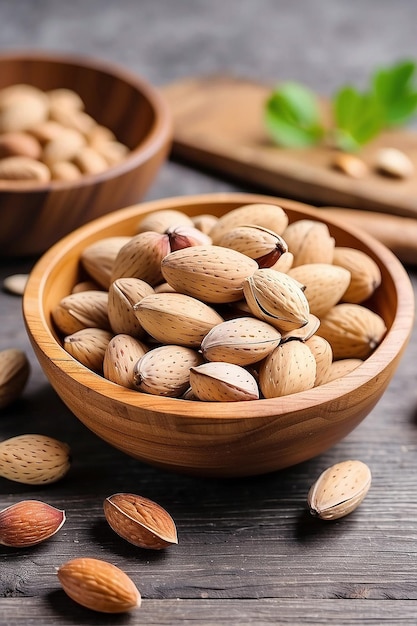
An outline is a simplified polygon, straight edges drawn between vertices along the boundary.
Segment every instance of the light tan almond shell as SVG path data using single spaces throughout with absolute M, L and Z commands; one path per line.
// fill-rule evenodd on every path
M 86 291 L 97 290 L 101 290 L 102 288 L 96 283 L 92 280 L 87 280 L 76 283 L 72 288 L 71 293 L 77 293 Z
M 253 364 L 259 362 L 278 346 L 281 340 L 281 333 L 271 325 L 252 317 L 241 317 L 222 322 L 211 329 L 204 338 L 201 344 L 201 351 L 205 359 L 212 361 L 219 361 L 232 363 L 242 366 Z
M 316 334 L 308 339 L 306 343 L 315 358 L 316 364 L 316 376 L 314 386 L 318 386 L 327 382 L 328 373 L 333 361 L 333 355 L 331 347 L 328 341 L 327 341 L 322 337 Z
M 37 160 L 24 156 L 13 156 L 0 159 L 0 180 L 13 180 L 15 181 L 22 180 L 36 181 L 42 183 L 48 182 L 50 180 L 51 176 L 49 168 L 43 163 Z
M 70 450 L 67 444 L 47 436 L 35 434 L 27 434 L 10 438 L 0 443 L 0 476 L 16 482 L 37 485 L 53 483 L 62 478 L 68 471 L 70 467 Z
M 220 217 L 217 222 L 209 233 L 212 239 L 214 244 L 219 245 L 219 242 L 225 233 L 239 226 L 250 224 L 256 225 L 267 228 L 281 236 L 288 223 L 288 216 L 282 208 L 273 204 L 247 204 L 232 210 Z
M 157 293 L 176 293 L 176 292 L 173 287 L 166 282 L 164 282 L 157 285 L 154 288 L 154 292 Z
M 288 275 L 304 285 L 306 290 L 304 292 L 309 304 L 310 312 L 320 318 L 333 306 L 340 301 L 348 286 L 350 281 L 350 273 L 347 269 L 330 264 L 322 263 L 313 263 L 295 266 L 288 271 Z
M 311 514 L 325 520 L 331 520 L 338 519 L 347 515 L 356 509 L 362 502 L 369 490 L 371 483 L 371 471 L 366 464 L 358 460 L 349 460 L 334 465 L 325 470 L 311 487 L 308 496 L 308 503 Z
M 330 234 L 327 225 L 322 222 L 306 219 L 302 219 L 288 225 L 282 235 L 288 246 L 289 251 L 294 255 L 293 267 L 311 263 L 326 263 L 331 264 L 333 260 L 333 253 L 335 245 L 335 240 Z
M 257 261 L 259 267 L 268 267 L 273 266 L 284 253 L 288 251 L 287 245 L 281 236 L 267 228 L 255 225 L 242 225 L 228 231 L 219 240 L 218 245 L 233 249 L 244 254 Z
M 11 132 L 0 135 L 0 157 L 1 159 L 12 156 L 22 156 L 34 159 L 39 159 L 41 154 L 41 147 L 39 141 L 32 135 L 26 132 Z
M 49 167 L 51 174 L 52 179 L 55 180 L 68 181 L 66 182 L 74 181 L 78 180 L 82 174 L 78 167 L 72 162 L 66 161 L 52 163 Z
M 343 303 L 335 306 L 321 319 L 321 323 L 317 333 L 328 341 L 332 348 L 334 359 L 353 358 L 366 359 L 380 343 L 387 330 L 384 320 L 377 314 L 364 306 L 357 304 Z
M 286 274 L 267 268 L 257 270 L 244 281 L 243 289 L 245 298 L 253 315 L 271 324 L 282 332 L 305 326 L 308 322 L 310 311 L 308 301 L 297 281 Z
M 50 103 L 50 105 L 58 107 L 62 109 L 80 110 L 84 110 L 84 103 L 81 97 L 74 90 L 67 88 L 58 88 L 47 91 L 46 94 Z
M 141 595 L 132 580 L 119 568 L 105 561 L 93 558 L 82 557 L 68 561 L 58 569 L 57 575 L 64 591 L 72 600 L 89 609 L 100 612 L 109 613 L 117 613 L 126 612 L 141 605 Z
M 217 222 L 219 218 L 216 216 L 208 214 L 202 214 L 195 216 L 191 217 L 193 225 L 197 228 L 202 232 L 208 235 Z
M 109 321 L 112 329 L 115 334 L 128 334 L 137 338 L 143 338 L 145 333 L 134 310 L 134 305 L 141 301 L 145 297 L 154 293 L 154 289 L 149 284 L 142 280 L 137 278 L 121 278 L 114 281 L 110 286 L 109 290 L 108 313 Z
M 119 278 L 126 277 L 133 277 L 138 278 L 148 283 L 153 286 L 163 281 L 163 277 L 161 271 L 161 261 L 170 251 L 169 239 L 166 234 L 162 234 L 155 232 L 149 231 L 140 233 L 131 238 L 120 250 L 114 262 L 112 273 L 111 282 Z
M 16 90 L 13 96 L 10 91 L 8 95 L 3 96 L 0 101 L 0 133 L 25 131 L 46 120 L 48 115 L 48 100 L 45 94 L 40 90 L 33 89 L 30 93 L 28 90 L 24 94 L 22 89 L 19 95 Z
M 165 209 L 163 210 L 155 211 L 143 217 L 137 225 L 137 233 L 151 231 L 163 234 L 170 228 L 174 228 L 178 226 L 184 226 L 193 227 L 194 225 L 191 217 L 180 211 L 173 209 Z
M 15 348 L 11 348 L 0 351 L 0 409 L 7 407 L 15 401 L 22 393 L 25 387 L 30 374 L 30 365 L 27 356 L 22 350 Z
M 254 272 L 258 266 L 254 260 L 236 251 L 218 246 L 211 245 L 207 246 L 195 246 L 176 251 L 169 254 L 162 260 L 162 273 L 164 278 L 175 290 L 210 303 L 224 303 L 236 301 L 242 298 L 244 280 Z
M 118 141 L 112 141 L 102 142 L 96 142 L 93 147 L 104 157 L 110 167 L 121 162 L 129 153 L 129 148 L 124 144 Z
M 168 344 L 174 344 L 198 348 L 205 335 L 216 325 L 223 322 L 223 318 L 210 306 L 190 296 L 179 293 L 160 293 L 147 296 L 134 306 L 134 311 L 141 325 L 148 334 L 161 343 Z
M 106 330 L 111 330 L 108 318 L 108 293 L 101 291 L 91 290 L 74 293 L 64 297 L 55 307 L 52 312 L 52 317 L 54 322 L 57 327 L 63 334 L 68 335 L 72 334 L 84 328 L 100 328 Z
M 153 395 L 180 398 L 190 385 L 190 368 L 195 367 L 201 364 L 203 360 L 202 356 L 195 350 L 183 346 L 175 345 L 164 345 L 148 351 L 136 364 L 134 368 L 133 378 L 134 384 L 136 389 Z
M 23 295 L 28 281 L 29 275 L 24 273 L 18 273 L 16 274 L 12 274 L 4 278 L 2 286 L 5 291 L 11 294 L 22 296 Z
M 79 150 L 73 158 L 74 163 L 82 173 L 87 175 L 100 173 L 108 169 L 108 164 L 105 158 L 91 146 L 85 145 Z
M 72 161 L 83 147 L 86 145 L 86 138 L 79 132 L 77 130 L 68 128 L 62 131 L 59 136 L 45 143 L 42 154 L 42 161 L 48 165 L 52 165 L 54 163 L 65 161 Z
M 50 106 L 49 115 L 50 119 L 57 122 L 63 126 L 68 130 L 73 130 L 79 133 L 84 138 L 89 134 L 96 124 L 95 120 L 88 114 L 84 111 L 67 107 L 63 108 L 56 104 L 51 103 Z
M 133 381 L 133 374 L 135 365 L 140 358 L 148 351 L 148 347 L 142 342 L 126 334 L 118 334 L 112 338 L 107 347 L 104 355 L 103 366 L 103 373 L 105 378 L 115 383 L 127 388 L 135 389 Z
M 316 376 L 316 361 L 311 351 L 306 343 L 300 341 L 294 340 L 279 345 L 261 364 L 259 371 L 259 384 L 262 394 L 266 398 L 280 397 L 304 391 L 313 388 Z
M 105 352 L 109 343 L 113 336 L 111 332 L 98 328 L 85 328 L 65 337 L 63 341 L 63 346 L 65 350 L 79 362 L 95 372 L 102 373 L 103 369 L 103 364 Z
M 99 284 L 102 288 L 108 289 L 111 283 L 111 276 L 114 263 L 117 256 L 120 250 L 125 244 L 129 242 L 131 238 L 127 236 L 115 236 L 101 239 L 91 244 L 84 249 L 81 255 L 81 264 L 91 278 Z
M 197 367 L 192 367 L 190 373 L 190 383 L 192 391 L 199 400 L 206 401 L 219 401 L 223 402 L 246 401 L 255 400 L 259 398 L 259 391 L 257 383 L 253 375 L 241 366 L 229 363 L 219 362 L 204 363 Z
M 359 303 L 363 302 L 370 297 L 381 283 L 381 273 L 379 267 L 373 259 L 363 251 L 357 249 L 346 247 L 335 247 L 333 259 L 334 265 L 342 267 L 348 270 L 351 275 L 351 279 L 347 289 L 343 295 L 343 301 L 353 303 Z
M 112 529 L 121 537 L 130 543 L 141 548 L 159 550 L 178 543 L 177 530 L 173 519 L 163 507 L 149 499 L 131 493 L 117 493 L 105 499 L 103 506 L 106 519 Z
M 345 359 L 341 359 L 333 362 L 329 368 L 322 382 L 322 383 L 327 383 L 340 378 L 352 372 L 363 363 L 363 359 L 350 358 Z
M 45 541 L 58 532 L 65 522 L 65 512 L 39 500 L 23 500 L 0 511 L 0 544 L 11 547 L 20 548 L 26 548 L 40 543 Z

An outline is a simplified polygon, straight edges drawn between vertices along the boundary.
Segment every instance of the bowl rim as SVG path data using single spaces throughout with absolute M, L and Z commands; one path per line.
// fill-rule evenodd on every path
M 181 418 L 221 420 L 225 421 L 276 416 L 305 411 L 338 400 L 365 385 L 382 374 L 389 364 L 403 352 L 410 337 L 414 319 L 414 294 L 410 279 L 403 265 L 391 251 L 370 235 L 350 226 L 346 227 L 339 219 L 319 214 L 313 206 L 279 197 L 241 192 L 221 192 L 159 199 L 133 205 L 101 217 L 77 229 L 52 246 L 38 261 L 30 273 L 23 298 L 23 313 L 25 325 L 32 344 L 61 371 L 76 382 L 107 398 L 109 402 L 119 402 L 132 409 L 149 410 L 162 416 L 168 414 Z M 397 295 L 397 310 L 389 331 L 374 352 L 356 369 L 343 377 L 343 386 L 338 379 L 309 390 L 282 397 L 236 402 L 199 402 L 151 395 L 121 387 L 88 369 L 68 354 L 55 338 L 49 327 L 42 306 L 42 297 L 51 265 L 55 266 L 78 244 L 108 227 L 133 217 L 158 209 L 172 209 L 199 204 L 206 205 L 211 202 L 247 204 L 254 203 L 283 204 L 289 210 L 299 211 L 305 215 L 345 231 L 364 244 L 383 264 L 392 279 Z M 128 419 L 134 419 L 130 412 L 122 417 Z
M 20 49 L 0 53 L 0 68 L 2 62 L 11 61 L 20 62 L 45 62 L 66 65 L 77 65 L 83 68 L 109 74 L 128 84 L 143 94 L 150 104 L 155 113 L 155 119 L 153 125 L 142 142 L 130 151 L 126 157 L 118 163 L 110 166 L 103 171 L 96 174 L 83 174 L 78 181 L 67 181 L 51 180 L 46 183 L 34 183 L 30 181 L 0 181 L 0 192 L 39 193 L 55 190 L 81 189 L 87 186 L 104 182 L 124 174 L 141 165 L 161 149 L 167 141 L 171 143 L 173 135 L 173 123 L 171 110 L 160 89 L 142 76 L 137 74 L 120 64 L 90 55 L 32 49 Z

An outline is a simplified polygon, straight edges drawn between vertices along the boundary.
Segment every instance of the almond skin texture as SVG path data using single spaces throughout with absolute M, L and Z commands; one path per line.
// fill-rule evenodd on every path
M 66 474 L 70 467 L 69 446 L 61 441 L 42 435 L 32 434 L 15 436 L 0 443 L 0 476 L 16 482 L 35 485 L 47 484 L 58 481 Z
M 85 558 L 77 558 L 67 562 L 58 569 L 57 575 L 63 589 L 70 598 L 79 604 L 94 611 L 109 613 L 117 613 L 126 612 L 141 605 L 141 595 L 132 580 L 119 568 L 105 561 L 87 557 Z
M 270 398 L 284 396 L 310 389 L 314 386 L 316 375 L 316 364 L 314 356 L 307 345 L 300 341 L 294 340 L 279 345 L 265 360 L 261 365 L 259 373 L 259 384 L 262 392 L 265 398 Z
M 163 234 L 170 228 L 174 228 L 180 226 L 193 227 L 194 225 L 192 219 L 183 212 L 173 209 L 166 209 L 153 212 L 141 219 L 137 227 L 137 233 L 151 231 Z
M 53 321 L 62 333 L 69 335 L 84 328 L 99 328 L 111 331 L 108 315 L 108 293 L 102 291 L 90 290 L 71 294 L 64 297 L 52 311 Z
M 129 240 L 120 250 L 113 264 L 111 281 L 125 277 L 133 277 L 138 278 L 148 283 L 153 286 L 163 281 L 163 277 L 161 271 L 161 261 L 170 251 L 169 239 L 168 235 L 150 231 L 140 233 Z
M 103 368 L 104 377 L 111 381 L 124 387 L 135 389 L 134 380 L 134 368 L 137 362 L 148 350 L 147 346 L 139 340 L 126 334 L 121 333 L 113 337 L 107 346 L 104 357 Z
M 187 295 L 178 293 L 159 293 L 145 297 L 134 306 L 134 312 L 140 324 L 145 330 L 149 334 L 161 343 L 170 344 L 175 344 L 198 348 L 207 332 L 212 328 L 224 320 L 213 308 L 197 299 Z
M 134 387 L 138 390 L 155 395 L 170 397 L 180 397 L 186 390 L 189 386 L 190 374 L 190 368 L 195 367 L 201 364 L 203 359 L 199 353 L 193 349 L 178 345 L 163 345 L 149 351 L 138 361 L 134 367 L 133 376 Z
M 65 521 L 65 512 L 39 500 L 23 500 L 0 511 L 0 544 L 11 547 L 22 548 L 33 546 L 47 540 L 59 530 L 63 525 Z
M 330 235 L 327 225 L 318 221 L 303 219 L 292 223 L 288 226 L 282 235 L 288 246 L 289 251 L 294 255 L 293 267 L 300 265 L 312 263 L 332 263 L 335 240 Z
M 204 338 L 201 344 L 201 350 L 204 357 L 210 361 L 222 361 L 244 366 L 259 362 L 273 350 L 281 342 L 281 335 L 277 329 L 263 321 L 250 317 L 241 317 L 223 322 L 213 327 Z
M 164 278 L 175 290 L 210 303 L 224 303 L 236 301 L 242 298 L 244 280 L 258 268 L 256 261 L 234 250 L 213 245 L 207 246 L 193 246 L 168 254 L 162 261 L 162 273 Z
M 113 266 L 116 258 L 120 250 L 131 238 L 127 236 L 115 236 L 101 239 L 91 244 L 84 249 L 81 255 L 81 263 L 84 268 L 92 279 L 102 287 L 108 289 L 111 283 L 111 275 Z
M 112 529 L 120 536 L 131 544 L 148 549 L 160 550 L 178 543 L 176 526 L 172 518 L 165 509 L 153 501 L 135 494 L 125 493 L 117 493 L 105 499 L 103 506 L 106 519 Z
M 361 503 L 367 494 L 371 484 L 371 473 L 369 467 L 364 463 L 358 460 L 349 460 L 334 465 L 325 470 L 311 487 L 308 496 L 308 503 L 311 514 L 325 520 L 331 520 L 338 519 L 347 515 L 356 509 Z

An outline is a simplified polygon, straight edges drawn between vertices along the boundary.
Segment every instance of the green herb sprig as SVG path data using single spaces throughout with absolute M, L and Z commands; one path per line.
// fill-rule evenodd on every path
M 264 117 L 266 127 L 273 141 L 282 147 L 301 148 L 319 144 L 325 142 L 345 151 L 354 152 L 378 135 L 385 129 L 408 123 L 417 111 L 417 89 L 415 85 L 416 64 L 408 59 L 397 63 L 390 67 L 379 68 L 371 75 L 368 89 L 362 92 L 350 85 L 342 86 L 331 98 L 332 122 L 329 128 L 323 122 L 319 100 L 315 94 L 305 86 L 295 82 L 285 82 L 271 92 L 265 104 Z

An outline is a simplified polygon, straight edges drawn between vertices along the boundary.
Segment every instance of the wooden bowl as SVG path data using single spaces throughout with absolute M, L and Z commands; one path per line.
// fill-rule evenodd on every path
M 241 476 L 265 473 L 292 465 L 316 456 L 347 435 L 372 409 L 383 393 L 392 377 L 406 346 L 413 324 L 414 302 L 412 287 L 404 268 L 389 250 L 369 236 L 344 228 L 331 218 L 325 219 L 309 206 L 293 201 L 251 194 L 232 193 L 195 196 L 159 200 L 128 208 L 85 225 L 59 242 L 40 259 L 31 274 L 24 297 L 24 317 L 30 339 L 44 372 L 63 401 L 86 426 L 109 443 L 130 455 L 153 465 L 191 474 L 211 476 Z M 307 391 L 280 398 L 231 403 L 195 402 L 148 395 L 115 385 L 78 363 L 62 348 L 51 320 L 51 311 L 80 278 L 79 257 L 84 247 L 101 238 L 114 235 L 132 235 L 140 218 L 149 212 L 169 208 L 179 209 L 191 216 L 208 212 L 218 216 L 241 205 L 255 202 L 274 203 L 284 207 L 291 221 L 304 218 L 318 219 L 326 222 L 338 245 L 355 247 L 368 253 L 379 265 L 382 275 L 382 284 L 373 298 L 372 306 L 384 319 L 388 328 L 386 336 L 371 356 L 353 372 L 343 378 Z
M 171 146 L 172 128 L 169 108 L 158 90 L 144 80 L 110 64 L 79 57 L 59 55 L 43 52 L 24 52 L 0 55 L 0 88 L 19 83 L 27 83 L 44 90 L 63 87 L 75 90 L 84 101 L 86 111 L 99 123 L 111 129 L 119 140 L 130 148 L 131 152 L 123 161 L 99 174 L 82 176 L 77 182 L 52 181 L 46 184 L 6 181 L 0 181 L 0 256 L 14 256 L 37 255 L 68 233 L 81 225 L 109 212 L 140 201 L 148 189 Z

